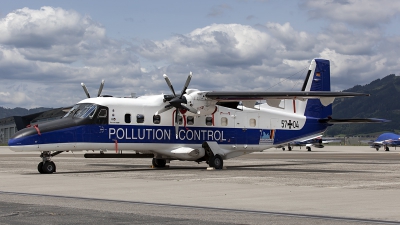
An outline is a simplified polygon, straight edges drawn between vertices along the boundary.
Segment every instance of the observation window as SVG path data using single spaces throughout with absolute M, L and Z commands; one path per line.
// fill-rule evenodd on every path
M 213 118 L 211 117 L 206 117 L 206 124 L 207 126 L 211 126 L 214 124 L 212 122 Z
M 137 123 L 144 123 L 144 115 L 142 114 L 137 114 L 136 119 Z
M 159 115 L 153 115 L 153 123 L 156 124 L 160 124 L 161 120 L 161 116 Z
M 194 125 L 194 117 L 192 116 L 187 116 L 187 125 Z
M 126 115 L 125 113 L 125 123 L 131 123 L 131 114 L 127 113 Z

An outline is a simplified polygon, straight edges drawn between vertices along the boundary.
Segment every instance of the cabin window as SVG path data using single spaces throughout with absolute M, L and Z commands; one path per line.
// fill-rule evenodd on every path
M 153 123 L 156 124 L 160 124 L 161 120 L 161 116 L 159 115 L 154 115 L 153 118 Z
M 213 124 L 212 123 L 212 119 L 213 121 L 212 117 L 206 117 L 206 125 L 208 126 L 212 126 Z
M 107 116 L 107 110 L 105 109 L 101 109 L 98 115 L 99 118 L 106 118 Z
M 227 126 L 228 124 L 228 119 L 226 117 L 222 117 L 221 120 L 221 126 Z
M 256 119 L 251 118 L 249 122 L 250 127 L 255 127 L 256 125 Z
M 187 116 L 187 125 L 194 125 L 194 117 L 192 116 Z
M 131 123 L 131 114 L 127 113 L 126 115 L 125 113 L 125 123 Z
M 144 115 L 142 114 L 137 114 L 137 123 L 144 123 Z

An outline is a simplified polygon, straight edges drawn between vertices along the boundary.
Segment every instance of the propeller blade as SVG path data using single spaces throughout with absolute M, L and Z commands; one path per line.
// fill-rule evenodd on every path
M 155 113 L 155 115 L 158 115 L 169 110 L 173 108 L 173 106 L 172 105 L 168 105 L 166 106 Z
M 100 97 L 102 91 L 104 86 L 105 80 L 103 79 L 100 85 L 97 97 Z
M 178 139 L 179 125 L 179 109 L 176 109 L 175 118 L 175 127 L 176 139 Z
M 176 96 L 174 89 L 171 82 L 170 82 L 169 78 L 165 73 L 163 76 L 167 83 L 174 96 Z
M 194 114 L 201 114 L 199 113 L 201 112 L 196 109 L 186 104 L 181 104 L 181 107 Z
M 188 77 L 181 93 L 180 99 L 181 97 L 182 99 L 182 97 L 185 93 L 188 86 L 191 80 L 192 76 L 192 72 L 191 71 Z
M 81 83 L 82 88 L 83 86 L 84 92 L 85 92 L 87 97 L 90 98 L 90 96 L 87 88 L 85 84 L 83 83 Z

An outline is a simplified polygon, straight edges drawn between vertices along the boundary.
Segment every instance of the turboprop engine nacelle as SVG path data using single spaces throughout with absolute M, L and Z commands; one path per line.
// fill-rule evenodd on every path
M 205 96 L 205 93 L 195 89 L 188 89 L 186 94 L 185 95 L 186 101 L 187 99 L 187 104 L 196 109 L 200 112 L 201 115 L 210 115 L 215 112 L 216 108 L 216 101 L 207 99 Z

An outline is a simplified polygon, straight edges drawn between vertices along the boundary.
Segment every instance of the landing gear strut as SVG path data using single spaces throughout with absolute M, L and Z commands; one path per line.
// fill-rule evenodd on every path
M 63 152 L 61 151 L 59 151 L 52 153 L 49 151 L 45 151 L 41 153 L 40 157 L 42 158 L 42 163 L 41 161 L 38 165 L 38 169 L 39 173 L 44 174 L 51 174 L 55 172 L 56 172 L 56 167 L 54 162 L 52 160 L 51 162 L 51 157 L 55 156 Z

